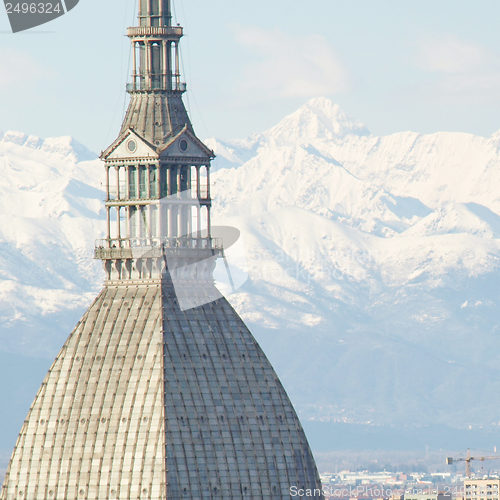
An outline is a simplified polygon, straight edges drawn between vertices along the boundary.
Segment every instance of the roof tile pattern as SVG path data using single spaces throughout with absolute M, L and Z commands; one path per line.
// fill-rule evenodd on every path
M 127 112 L 120 132 L 120 136 L 129 129 L 132 129 L 140 136 L 156 147 L 160 147 L 167 142 L 168 138 L 175 135 L 187 125 L 187 128 L 192 131 L 192 126 L 182 100 L 181 94 L 149 93 L 138 92 L 132 94 Z
M 250 332 L 225 298 L 187 311 L 180 311 L 171 281 L 161 283 L 107 285 L 65 343 L 44 381 L 20 433 L 0 496 L 1 500 L 63 500 L 146 499 L 151 500 L 216 499 L 289 500 L 291 487 L 317 489 L 320 484 L 315 464 L 301 425 L 287 395 L 269 362 Z M 203 294 L 203 286 L 192 291 Z
M 277 500 L 291 498 L 290 487 L 314 489 L 321 488 L 314 460 L 299 420 L 287 395 L 271 365 L 251 333 L 225 298 L 183 313 L 179 311 L 170 288 L 165 286 L 163 303 L 165 336 L 165 390 L 168 498 L 176 500 L 183 498 Z
M 106 287 L 100 294 L 66 342 L 44 380 L 20 433 L 5 479 L 0 499 L 5 500 L 80 499 L 84 500 L 105 499 L 166 499 L 162 355 L 161 286 Z

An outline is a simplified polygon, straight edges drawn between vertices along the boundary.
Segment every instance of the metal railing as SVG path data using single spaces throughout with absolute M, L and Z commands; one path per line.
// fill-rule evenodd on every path
M 163 26 L 159 27 L 147 26 L 141 27 L 131 27 L 127 29 L 127 36 L 130 37 L 156 36 L 163 37 L 171 37 L 177 39 L 183 36 L 183 28 L 179 26 Z
M 141 197 L 136 194 L 129 196 L 125 193 L 120 193 L 120 198 L 118 198 L 115 190 L 113 193 L 109 192 L 109 197 L 105 201 L 116 206 L 143 206 L 150 205 L 154 207 L 162 206 L 166 207 L 173 206 L 191 206 L 195 207 L 198 205 L 206 204 L 207 201 L 211 201 L 207 196 L 203 195 L 198 198 L 194 197 L 194 193 L 188 197 L 188 196 L 181 193 L 175 193 L 159 198 L 156 193 L 151 193 L 150 198 L 145 195 Z
M 141 79 L 136 83 L 127 83 L 126 87 L 126 91 L 130 93 L 135 91 L 162 90 L 168 90 L 182 92 L 187 92 L 187 83 L 183 82 L 177 82 L 174 78 L 171 82 L 170 89 L 166 88 L 169 86 L 163 84 L 163 76 L 158 76 L 152 75 L 153 83 L 146 83 L 146 79 Z M 158 84 L 157 78 L 161 78 Z
M 96 249 L 125 249 L 144 248 L 187 249 L 199 250 L 200 249 L 223 250 L 223 242 L 221 238 L 203 237 L 178 237 L 176 238 L 133 238 L 111 239 L 102 239 L 96 240 Z

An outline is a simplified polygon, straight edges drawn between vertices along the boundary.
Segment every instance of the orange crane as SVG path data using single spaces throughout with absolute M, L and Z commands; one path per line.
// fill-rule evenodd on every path
M 466 477 L 470 479 L 471 473 L 471 461 L 499 460 L 500 456 L 487 456 L 475 457 L 471 456 L 470 448 L 469 450 L 468 448 L 466 458 L 459 458 L 447 457 L 446 462 L 449 466 L 450 465 L 456 462 L 465 462 L 466 466 Z

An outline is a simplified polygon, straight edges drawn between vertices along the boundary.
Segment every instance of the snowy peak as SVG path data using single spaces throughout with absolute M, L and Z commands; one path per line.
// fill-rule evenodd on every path
M 240 140 L 221 141 L 215 138 L 210 138 L 205 140 L 204 143 L 215 152 L 217 158 L 213 165 L 215 171 L 221 168 L 236 168 L 242 165 L 254 157 L 260 145 L 261 137 L 256 135 L 248 139 Z
M 0 131 L 0 145 L 7 147 L 11 145 L 18 146 L 34 150 L 38 150 L 49 153 L 54 153 L 60 156 L 69 157 L 76 162 L 96 160 L 97 155 L 70 136 L 56 137 L 52 137 L 44 139 L 33 135 L 28 135 L 18 131 L 8 131 L 4 133 Z
M 350 136 L 355 138 L 369 136 L 370 132 L 365 125 L 346 114 L 339 106 L 326 97 L 312 98 L 302 106 L 298 110 L 287 116 L 277 124 L 263 133 L 254 135 L 245 139 L 222 141 L 214 138 L 206 139 L 205 143 L 215 152 L 217 158 L 214 164 L 214 170 L 225 168 L 236 168 L 246 163 L 256 156 L 261 149 L 280 147 L 300 147 L 322 142 L 338 142 L 342 143 L 344 139 Z
M 365 136 L 370 134 L 369 130 L 361 123 L 351 118 L 336 104 L 326 98 L 313 98 L 295 112 L 287 116 L 279 123 L 264 134 L 271 142 L 277 145 L 295 143 L 303 144 L 319 140 L 333 140 L 340 139 L 350 135 Z
M 0 144 L 12 144 L 20 146 L 23 146 L 34 149 L 38 149 L 42 146 L 43 142 L 39 137 L 25 134 L 21 132 L 15 131 L 8 131 L 4 133 L 0 131 Z
M 444 424 L 462 426 L 472 422 L 498 422 L 500 366 L 500 339 L 498 322 L 500 266 L 500 133 L 487 138 L 461 133 L 422 134 L 406 132 L 377 137 L 326 98 L 311 100 L 269 130 L 244 140 L 205 141 L 218 154 L 213 177 L 214 225 L 233 225 L 241 230 L 241 239 L 225 254 L 240 288 L 229 298 L 263 343 L 298 403 L 313 419 L 343 420 L 346 408 L 352 422 Z M 78 310 L 100 285 L 99 263 L 91 261 L 91 248 L 105 226 L 101 186 L 104 174 L 101 161 L 77 162 L 89 152 L 69 137 L 45 140 L 14 132 L 0 134 L 0 212 L 5 216 L 0 230 L 0 344 L 7 350 L 43 350 L 47 346 L 59 346 L 78 318 Z M 298 351 L 311 360 L 305 373 L 304 362 L 296 363 Z M 455 382 L 460 379 L 467 380 L 467 388 Z M 228 273 L 222 263 L 223 278 Z
M 78 158 L 96 158 L 90 151 L 69 137 L 44 139 L 16 132 L 8 132 L 0 135 L 0 165 L 3 174 L 0 180 L 0 212 L 3 216 L 0 233 L 0 344 L 7 350 L 22 345 L 25 353 L 30 350 L 42 352 L 53 337 L 52 331 L 58 331 L 58 318 L 66 315 L 71 322 L 75 321 L 70 312 L 84 307 L 89 299 L 89 291 L 97 289 L 101 282 L 98 263 L 92 260 L 92 240 L 101 235 L 103 230 L 102 193 L 99 188 L 103 173 L 101 161 L 78 162 Z
M 71 156 L 78 162 L 95 160 L 98 156 L 73 138 L 69 136 L 64 137 L 48 138 L 44 141 L 41 149 L 48 152 L 59 154 L 65 156 Z

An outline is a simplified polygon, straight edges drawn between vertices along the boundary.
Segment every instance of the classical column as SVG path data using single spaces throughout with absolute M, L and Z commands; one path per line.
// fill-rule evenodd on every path
M 172 238 L 176 238 L 178 234 L 177 235 L 178 230 L 177 217 L 177 205 L 170 203 L 169 206 L 169 237 Z
M 110 199 L 110 167 L 108 166 L 106 166 L 106 191 L 107 201 L 111 200 Z
M 181 181 L 182 167 L 181 165 L 177 165 L 177 197 L 180 198 L 181 196 Z
M 120 174 L 119 176 L 120 167 L 118 166 L 115 167 L 116 175 L 116 199 L 119 200 L 120 198 Z
M 108 245 L 111 238 L 111 220 L 110 207 L 108 206 L 106 207 L 107 223 L 107 233 Z
M 157 225 L 158 223 L 157 236 L 162 240 L 165 235 L 164 234 L 163 222 L 164 218 L 163 211 L 162 198 L 163 198 L 161 189 L 162 171 L 161 166 L 159 163 L 157 166 L 157 196 L 159 200 L 157 206 L 158 218 Z
M 160 198 L 162 197 L 161 188 L 161 183 L 162 175 L 161 166 L 158 162 L 158 164 L 156 167 L 157 176 L 156 181 L 156 185 L 157 197 Z
M 211 199 L 210 179 L 210 169 L 209 165 L 206 166 L 207 180 L 207 199 Z
M 132 43 L 133 53 L 133 90 L 137 90 L 137 60 L 136 47 L 136 43 L 135 39 Z
M 179 90 L 180 88 L 180 71 L 179 50 L 179 43 L 175 42 L 175 73 L 176 88 L 174 89 Z
M 163 88 L 168 90 L 168 59 L 167 54 L 168 46 L 166 41 L 162 41 L 162 48 L 163 80 L 164 86 Z
M 149 204 L 145 206 L 147 226 L 147 234 L 148 240 L 151 240 L 152 236 L 152 214 L 151 205 Z M 150 242 L 151 241 L 147 242 L 150 243 Z
M 142 205 L 137 205 L 137 234 L 139 235 L 139 239 L 142 240 L 144 237 L 144 222 L 142 219 L 143 214 L 142 209 Z
M 166 166 L 167 186 L 167 195 L 170 196 L 172 195 L 173 174 L 173 166 L 171 165 L 170 164 L 167 168 Z
M 150 176 L 151 172 L 150 168 L 151 166 L 149 163 L 146 167 L 146 182 L 147 184 L 146 189 L 146 193 L 147 199 L 151 199 L 151 180 Z
M 196 166 L 196 187 L 197 193 L 196 197 L 199 201 L 201 198 L 201 187 L 200 176 L 201 172 L 200 171 L 201 167 L 200 166 Z
M 160 217 L 159 221 L 160 225 L 160 235 L 162 239 L 163 240 L 167 238 L 168 236 L 168 210 L 167 205 L 163 203 L 164 204 L 160 204 L 159 211 L 160 209 Z
M 121 228 L 120 213 L 121 207 L 119 206 L 116 207 L 117 217 L 117 238 L 119 242 L 120 247 L 121 245 Z
M 131 208 L 130 204 L 127 208 L 126 206 L 127 222 L 127 237 L 129 241 L 129 245 L 132 237 L 131 230 Z
M 126 199 L 130 199 L 131 198 L 130 193 L 130 167 L 131 166 L 127 165 L 124 170 L 125 170 L 126 180 L 126 190 L 125 197 Z
M 173 237 L 172 232 L 173 221 L 172 218 L 172 208 L 170 204 L 169 202 L 166 207 L 167 225 L 167 235 L 168 239 Z
M 178 205 L 177 214 L 177 226 L 178 224 L 177 232 L 177 236 L 180 237 L 184 237 L 184 228 L 183 219 L 184 207 Z
M 194 236 L 192 235 L 193 231 L 193 209 L 192 205 L 187 205 L 185 209 L 186 213 L 186 235 L 190 237 L 190 239 Z
M 144 41 L 145 49 L 145 58 L 146 66 L 145 71 L 146 89 L 151 89 L 152 87 L 151 63 L 151 44 L 146 41 Z

